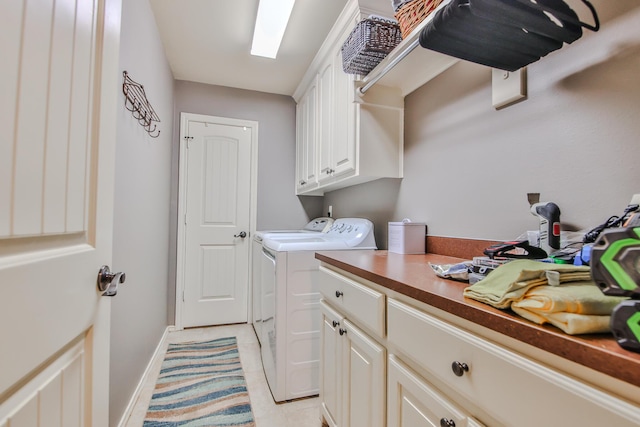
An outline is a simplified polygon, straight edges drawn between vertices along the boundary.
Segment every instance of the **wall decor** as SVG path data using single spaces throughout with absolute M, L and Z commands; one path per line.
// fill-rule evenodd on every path
M 123 71 L 123 92 L 125 96 L 125 108 L 132 113 L 133 117 L 138 121 L 152 138 L 157 138 L 161 132 L 153 122 L 160 122 L 160 119 L 151 105 L 148 100 L 143 86 L 130 78 L 127 71 Z

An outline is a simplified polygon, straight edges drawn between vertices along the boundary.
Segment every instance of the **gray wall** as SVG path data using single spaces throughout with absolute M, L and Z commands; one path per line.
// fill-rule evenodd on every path
M 176 81 L 174 88 L 175 103 L 171 201 L 172 206 L 171 247 L 175 252 L 177 218 L 179 146 L 179 121 L 181 112 L 257 121 L 259 130 L 258 140 L 257 230 L 302 228 L 309 220 L 322 215 L 322 197 L 295 197 L 295 102 L 292 97 L 184 81 Z M 171 255 L 171 278 L 173 282 L 169 287 L 169 321 L 173 322 L 175 307 L 175 257 Z
M 636 0 L 615 2 L 615 10 L 636 8 L 624 15 L 604 23 L 600 33 L 585 32 L 584 38 L 528 66 L 528 100 L 498 111 L 491 106 L 491 73 L 488 68 L 462 61 L 405 98 L 405 135 L 404 178 L 400 180 L 381 180 L 325 194 L 324 206 L 332 205 L 335 217 L 368 216 L 375 222 L 378 247 L 387 248 L 387 222 L 409 218 L 427 223 L 430 235 L 497 240 L 515 239 L 525 230 L 535 230 L 539 224 L 530 212 L 526 192 L 540 192 L 542 201 L 554 201 L 561 207 L 563 227 L 577 229 L 590 228 L 623 211 L 634 193 L 640 193 L 640 143 L 640 6 Z M 613 13 L 606 4 L 599 9 L 606 18 Z
M 148 0 L 127 0 L 123 2 L 120 54 L 120 70 L 127 70 L 131 78 L 143 84 L 148 98 L 162 122 L 158 125 L 161 132 L 158 138 L 151 138 L 124 107 L 119 104 L 117 131 L 113 260 L 112 269 L 126 272 L 126 280 L 112 301 L 110 395 L 110 426 L 117 425 L 157 346 L 166 327 L 169 248 L 169 207 L 173 110 L 173 78 L 166 59 Z

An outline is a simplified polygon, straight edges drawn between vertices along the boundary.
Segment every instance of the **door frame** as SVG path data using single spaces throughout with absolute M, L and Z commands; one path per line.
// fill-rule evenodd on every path
M 186 153 L 187 130 L 190 122 L 203 122 L 221 125 L 240 126 L 252 129 L 251 145 L 250 182 L 250 229 L 248 239 L 252 240 L 256 230 L 257 214 L 257 197 L 258 145 L 258 122 L 255 121 L 181 112 L 180 114 L 179 159 L 178 206 L 177 243 L 175 309 L 175 315 L 174 322 L 176 330 L 184 330 L 182 318 L 183 308 L 183 295 L 185 287 L 184 275 L 185 271 L 185 235 L 186 195 L 187 183 L 186 176 L 187 172 Z M 247 291 L 247 303 L 248 323 L 252 321 L 252 298 L 250 282 Z M 249 245 L 248 280 L 251 281 L 251 274 L 252 256 L 251 245 Z

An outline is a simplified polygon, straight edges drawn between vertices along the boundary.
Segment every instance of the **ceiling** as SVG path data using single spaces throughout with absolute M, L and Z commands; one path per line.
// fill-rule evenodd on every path
M 257 57 L 250 55 L 254 24 L 259 0 L 150 0 L 167 58 L 175 79 L 191 81 L 277 94 L 292 95 L 326 36 L 348 0 L 297 0 L 276 59 Z M 637 0 L 592 0 L 603 23 L 639 6 Z M 388 17 L 393 14 L 392 0 L 358 0 L 359 4 L 375 10 L 388 11 Z M 592 22 L 589 12 L 581 0 L 566 0 L 586 22 Z
M 276 60 L 250 55 L 254 24 L 259 0 L 150 0 L 165 51 L 175 79 L 191 81 L 278 94 L 292 95 L 326 36 L 348 0 L 298 0 L 295 4 Z

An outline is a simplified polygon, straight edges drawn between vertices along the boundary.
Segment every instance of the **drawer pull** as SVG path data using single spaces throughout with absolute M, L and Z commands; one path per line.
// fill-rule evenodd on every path
M 464 375 L 464 373 L 469 371 L 469 367 L 466 363 L 462 362 L 454 361 L 451 366 L 453 371 L 456 376 L 460 377 Z
M 335 293 L 337 299 L 338 298 L 340 297 L 343 296 L 343 292 L 337 290 Z
M 338 326 L 339 324 L 339 322 L 338 322 L 334 320 L 333 319 L 332 324 L 334 328 Z
M 342 336 L 347 333 L 347 330 L 345 329 L 340 328 L 339 330 L 339 334 Z
M 441 418 L 440 422 L 440 426 L 443 427 L 455 427 L 455 423 L 454 420 L 451 419 Z

